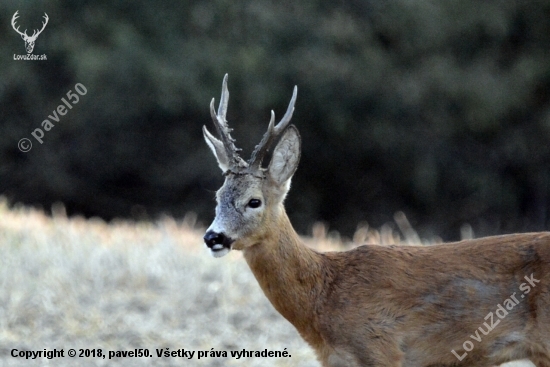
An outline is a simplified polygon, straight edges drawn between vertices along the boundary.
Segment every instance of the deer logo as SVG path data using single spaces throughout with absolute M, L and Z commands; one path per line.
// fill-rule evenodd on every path
M 47 14 L 44 15 L 45 22 L 42 23 L 42 29 L 38 30 L 34 30 L 33 34 L 30 36 L 27 35 L 26 28 L 24 32 L 19 31 L 19 26 L 16 27 L 16 20 L 19 16 L 17 10 L 13 15 L 11 23 L 14 30 L 19 34 L 20 34 L 25 43 L 25 47 L 28 54 L 32 53 L 34 48 L 36 39 L 42 32 L 46 26 L 48 22 L 49 18 Z

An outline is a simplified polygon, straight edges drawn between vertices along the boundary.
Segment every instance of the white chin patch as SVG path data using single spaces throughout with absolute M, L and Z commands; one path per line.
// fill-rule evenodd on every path
M 206 244 L 205 246 L 213 257 L 218 258 L 222 257 L 226 255 L 230 252 L 231 249 L 222 245 L 223 244 L 216 244 L 211 248 L 209 248 Z
M 230 249 L 222 246 L 220 249 L 213 249 L 215 248 L 210 249 L 210 252 L 213 257 L 218 258 L 222 257 L 226 255 L 230 252 Z

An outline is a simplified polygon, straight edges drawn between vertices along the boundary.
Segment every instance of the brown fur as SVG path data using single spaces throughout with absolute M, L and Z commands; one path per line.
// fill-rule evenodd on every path
M 391 246 L 367 245 L 345 252 L 319 253 L 303 245 L 283 210 L 277 210 L 270 234 L 264 234 L 263 242 L 243 248 L 245 258 L 265 294 L 276 309 L 295 326 L 302 336 L 315 350 L 323 366 L 489 366 L 516 359 L 529 358 L 539 367 L 550 367 L 550 233 L 534 233 L 492 237 L 433 246 Z M 496 314 L 497 307 L 514 293 L 519 302 L 501 321 Z M 491 320 L 483 318 L 493 311 L 493 324 L 500 321 L 486 336 L 478 330 L 481 343 L 469 337 L 480 327 L 487 331 L 484 321 L 491 327 Z M 523 277 L 532 275 L 539 283 L 522 299 L 520 285 L 527 282 Z M 470 340 L 475 347 L 460 362 L 451 351 L 455 351 L 461 357 L 464 353 L 463 342 Z
M 347 252 L 318 253 L 303 244 L 291 225 L 282 203 L 290 187 L 291 178 L 297 167 L 300 155 L 300 137 L 296 128 L 289 124 L 297 94 L 296 86 L 286 114 L 275 127 L 273 113 L 267 132 L 247 163 L 239 156 L 225 119 L 229 95 L 226 75 L 223 82 L 219 108 L 217 115 L 211 102 L 211 114 L 221 141 L 204 129 L 204 136 L 226 178 L 224 184 L 217 193 L 216 217 L 203 238 L 213 256 L 220 257 L 232 250 L 243 250 L 245 258 L 265 294 L 276 309 L 295 326 L 304 339 L 314 348 L 323 367 L 454 367 L 471 366 L 485 367 L 527 357 L 538 367 L 550 367 L 550 233 L 521 234 L 493 237 L 434 246 L 392 246 L 366 245 Z M 263 154 L 279 138 L 267 170 L 261 167 Z

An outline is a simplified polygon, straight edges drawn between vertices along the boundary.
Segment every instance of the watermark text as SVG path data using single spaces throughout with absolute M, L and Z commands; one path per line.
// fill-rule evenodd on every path
M 43 144 L 43 140 L 46 132 L 50 131 L 55 126 L 54 122 L 57 123 L 60 121 L 61 117 L 66 115 L 73 107 L 76 104 L 80 101 L 79 95 L 83 96 L 87 94 L 87 89 L 82 83 L 78 83 L 73 87 L 76 93 L 71 90 L 67 91 L 66 97 L 61 98 L 62 104 L 58 105 L 56 109 L 54 109 L 47 119 L 43 120 L 40 127 L 35 128 L 31 133 L 35 140 L 41 144 Z M 26 153 L 32 149 L 32 141 L 28 138 L 21 138 L 18 143 L 18 147 L 20 151 Z
M 484 335 L 488 335 L 514 308 L 516 306 L 531 292 L 532 288 L 535 288 L 537 283 L 540 283 L 540 280 L 534 279 L 534 273 L 523 278 L 527 281 L 519 286 L 519 290 L 523 293 L 517 295 L 516 291 L 500 304 L 497 305 L 495 312 L 489 312 L 484 318 L 485 322 L 469 337 L 473 340 L 466 340 L 461 347 L 464 349 L 464 353 L 460 355 L 454 349 L 450 352 L 461 362 L 475 347 L 474 342 L 481 343 Z

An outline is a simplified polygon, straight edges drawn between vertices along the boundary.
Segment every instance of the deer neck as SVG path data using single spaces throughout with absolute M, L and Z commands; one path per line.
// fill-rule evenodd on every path
M 244 256 L 264 293 L 276 310 L 292 323 L 304 338 L 312 345 L 320 343 L 317 336 L 315 314 L 314 310 L 323 282 L 323 256 L 303 244 L 291 224 L 282 206 L 280 212 L 270 226 L 270 232 L 266 235 L 261 243 L 243 249 Z

